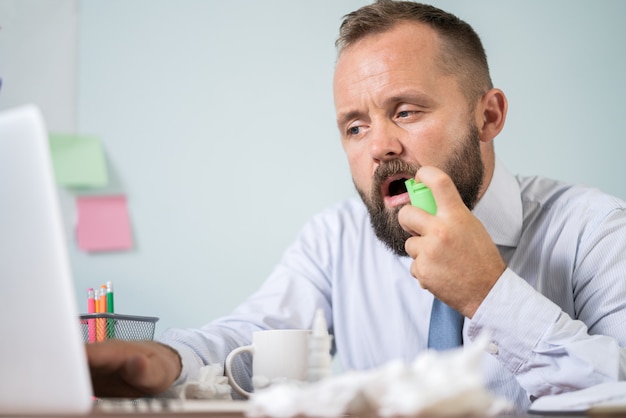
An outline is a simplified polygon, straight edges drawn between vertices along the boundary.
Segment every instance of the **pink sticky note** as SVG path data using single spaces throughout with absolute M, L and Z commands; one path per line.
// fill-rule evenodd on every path
M 89 252 L 127 250 L 132 248 L 132 237 L 126 197 L 122 195 L 114 195 L 110 196 L 81 196 L 77 198 L 77 236 L 78 246 L 82 249 Z

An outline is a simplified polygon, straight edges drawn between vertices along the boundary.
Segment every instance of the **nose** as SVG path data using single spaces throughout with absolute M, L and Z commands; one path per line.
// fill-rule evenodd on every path
M 369 150 L 372 159 L 377 162 L 381 162 L 396 158 L 402 154 L 403 150 L 403 145 L 400 139 L 400 135 L 399 128 L 391 122 L 380 122 L 372 126 L 370 133 Z

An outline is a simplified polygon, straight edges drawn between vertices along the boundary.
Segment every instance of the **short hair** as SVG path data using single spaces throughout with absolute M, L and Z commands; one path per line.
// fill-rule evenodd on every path
M 478 35 L 471 26 L 456 16 L 430 5 L 407 1 L 379 0 L 372 4 L 364 6 L 344 16 L 340 28 L 339 36 L 335 43 L 339 56 L 347 48 L 371 34 L 378 34 L 388 31 L 398 24 L 405 22 L 416 22 L 425 24 L 434 29 L 441 41 L 441 53 L 439 57 L 439 66 L 445 75 L 456 75 L 459 79 L 460 88 L 470 103 L 475 102 L 487 91 L 493 87 L 489 72 L 486 54 L 481 41 Z

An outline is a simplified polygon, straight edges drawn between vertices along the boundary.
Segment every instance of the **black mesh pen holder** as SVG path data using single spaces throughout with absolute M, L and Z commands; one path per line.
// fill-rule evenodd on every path
M 81 314 L 80 317 L 81 330 L 84 342 L 89 343 L 98 342 L 110 339 L 135 340 L 152 340 L 154 337 L 155 326 L 159 318 L 153 317 L 107 313 L 93 313 L 91 314 Z

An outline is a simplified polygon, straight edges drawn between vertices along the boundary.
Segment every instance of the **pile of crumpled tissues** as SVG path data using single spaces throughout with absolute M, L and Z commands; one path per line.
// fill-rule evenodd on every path
M 375 415 L 383 417 L 458 416 L 487 416 L 511 412 L 514 407 L 506 400 L 496 397 L 486 390 L 480 370 L 480 361 L 488 342 L 486 338 L 480 338 L 473 344 L 457 349 L 440 352 L 428 351 L 417 357 L 412 364 L 392 362 L 380 368 L 362 372 L 352 371 L 334 375 L 317 382 L 302 384 L 291 382 L 273 384 L 269 387 L 255 392 L 251 397 L 246 415 L 250 417 L 264 417 L 287 418 L 299 416 L 336 417 L 343 415 Z
M 217 363 L 202 367 L 199 372 L 197 379 L 178 385 L 173 386 L 164 393 L 157 397 L 163 398 L 186 399 L 202 399 L 225 400 L 232 400 L 231 393 L 231 387 L 228 383 L 227 377 L 223 375 L 223 365 Z

